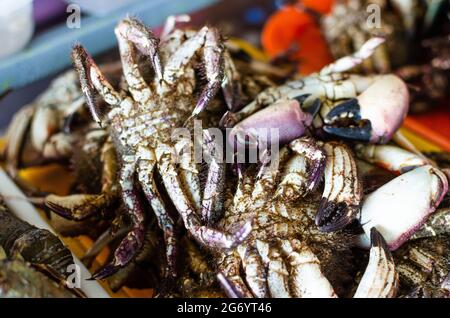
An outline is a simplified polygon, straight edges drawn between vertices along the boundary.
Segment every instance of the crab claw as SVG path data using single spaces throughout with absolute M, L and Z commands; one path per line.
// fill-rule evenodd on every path
M 284 100 L 273 104 L 250 116 L 234 126 L 229 136 L 229 141 L 232 146 L 238 144 L 253 147 L 258 147 L 263 142 L 274 141 L 266 138 L 274 138 L 273 132 L 278 133 L 278 140 L 275 141 L 280 144 L 285 144 L 303 135 L 307 126 L 311 125 L 313 117 L 311 114 L 302 111 L 298 100 Z
M 392 250 L 397 249 L 415 233 L 426 221 L 430 214 L 434 212 L 442 200 L 448 189 L 448 181 L 445 175 L 438 169 L 430 165 L 426 165 L 410 171 L 397 177 L 367 196 L 363 204 L 361 212 L 361 223 L 366 234 L 370 236 L 370 231 L 372 227 L 376 227 L 386 240 L 388 247 Z
M 395 296 L 399 286 L 399 281 L 393 258 L 389 250 L 383 237 L 375 228 L 371 228 L 370 232 L 371 242 L 371 247 L 370 251 L 369 262 L 356 291 L 353 298 L 391 298 Z
M 324 120 L 325 124 L 324 129 L 327 133 L 335 135 L 340 137 L 374 143 L 384 143 L 388 142 L 401 125 L 409 109 L 409 94 L 406 84 L 398 77 L 394 75 L 382 75 L 370 86 L 356 98 L 347 100 L 333 108 L 326 116 Z
M 341 230 L 355 219 L 360 210 L 360 203 L 362 199 L 362 190 L 361 183 L 358 176 L 356 164 L 351 151 L 346 145 L 338 142 L 329 142 L 324 145 L 324 149 L 326 153 L 327 161 L 325 166 L 324 181 L 325 185 L 321 201 L 316 215 L 315 222 L 319 229 L 324 232 L 329 232 Z
M 97 213 L 102 210 L 112 202 L 108 196 L 104 194 L 97 195 L 81 194 L 75 194 L 67 196 L 59 196 L 51 194 L 45 198 L 45 205 L 54 212 L 63 217 L 69 219 L 79 221 L 83 220 Z

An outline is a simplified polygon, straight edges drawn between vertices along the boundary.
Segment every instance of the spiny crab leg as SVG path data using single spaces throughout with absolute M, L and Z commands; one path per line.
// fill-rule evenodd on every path
M 324 180 L 325 186 L 321 202 L 316 215 L 316 224 L 321 231 L 329 232 L 339 230 L 343 228 L 354 220 L 360 210 L 360 205 L 362 198 L 362 188 L 358 176 L 356 164 L 351 151 L 346 145 L 336 142 L 329 142 L 324 145 L 324 149 L 326 153 L 327 161 L 325 167 Z
M 123 200 L 131 219 L 132 227 L 125 237 L 120 243 L 114 253 L 114 258 L 112 262 L 93 275 L 91 279 L 102 279 L 109 276 L 120 268 L 129 263 L 143 245 L 144 235 L 145 234 L 144 219 L 145 212 L 139 198 L 139 194 L 135 184 L 135 178 L 136 164 L 134 156 L 124 157 L 124 163 L 120 175 L 120 183 L 122 190 Z
M 103 124 L 104 116 L 106 111 L 104 109 L 100 109 L 95 100 L 95 91 L 101 92 L 104 99 L 110 106 L 117 107 L 123 101 L 123 97 L 118 93 L 104 77 L 102 73 L 92 58 L 81 45 L 78 44 L 74 46 L 72 53 L 72 60 L 79 76 L 82 91 L 86 98 L 86 102 L 93 118 L 99 125 Z
M 353 298 L 391 298 L 395 296 L 399 286 L 399 279 L 395 267 L 394 261 L 392 256 L 383 237 L 381 235 L 374 227 L 370 229 L 371 245 L 369 262 Z
M 395 250 L 411 237 L 426 221 L 430 214 L 434 212 L 442 200 L 448 189 L 448 180 L 444 173 L 438 169 L 430 165 L 424 165 L 399 176 L 384 185 L 366 197 L 362 205 L 360 221 L 367 236 L 372 227 L 376 227 L 386 240 L 388 245 L 391 250 Z
M 223 52 L 224 48 L 220 45 L 220 33 L 214 28 L 203 27 L 199 32 L 184 42 L 181 46 L 170 58 L 164 69 L 164 81 L 167 89 L 171 88 L 175 82 L 182 74 L 184 67 L 195 55 L 197 51 L 203 48 L 203 59 L 205 70 L 205 74 L 207 81 L 207 85 L 202 91 L 198 100 L 197 104 L 192 113 L 191 118 L 196 117 L 208 104 L 216 94 L 220 88 L 223 76 Z
M 163 70 L 161 65 L 161 61 L 158 50 L 159 40 L 154 35 L 149 28 L 136 19 L 130 17 L 121 21 L 118 25 L 115 30 L 116 35 L 121 46 L 125 44 L 124 40 L 133 43 L 139 51 L 150 58 L 153 67 L 155 71 L 156 82 L 159 83 L 163 78 Z M 125 69 L 124 72 L 128 72 Z M 136 71 L 135 69 L 130 71 Z
M 193 236 L 197 241 L 206 246 L 213 248 L 231 248 L 241 244 L 250 233 L 252 228 L 252 221 L 248 222 L 233 234 L 224 233 L 209 227 L 201 225 L 201 221 L 191 203 L 183 192 L 181 183 L 178 177 L 175 165 L 172 159 L 172 152 L 170 146 L 163 144 L 159 144 L 156 148 L 156 155 L 158 162 L 158 168 L 164 184 L 170 197 L 181 216 L 186 228 Z
M 176 254 L 177 238 L 175 232 L 175 222 L 168 212 L 157 188 L 153 175 L 156 164 L 156 158 L 154 153 L 146 149 L 140 149 L 139 154 L 139 160 L 137 170 L 138 180 L 147 199 L 150 204 L 157 219 L 160 228 L 164 234 L 164 239 L 166 246 L 167 271 L 170 275 L 175 276 L 176 270 Z
M 160 35 L 160 39 L 163 41 L 167 39 L 169 35 L 173 32 L 177 23 L 186 23 L 191 21 L 191 17 L 188 15 L 184 14 L 182 15 L 174 15 L 168 16 L 162 30 Z

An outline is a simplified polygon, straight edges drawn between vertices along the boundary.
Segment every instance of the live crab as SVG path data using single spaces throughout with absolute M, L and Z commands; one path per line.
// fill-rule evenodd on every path
M 230 248 L 239 244 L 248 234 L 251 227 L 249 223 L 233 233 L 224 233 L 203 225 L 198 213 L 202 206 L 200 196 L 200 186 L 197 169 L 192 158 L 183 155 L 179 170 L 176 164 L 175 156 L 191 141 L 182 138 L 176 142 L 171 137 L 173 128 L 182 127 L 203 110 L 221 87 L 224 64 L 224 50 L 221 37 L 215 28 L 204 27 L 197 32 L 190 33 L 177 30 L 168 33 L 161 44 L 148 28 L 135 19 L 127 18 L 119 23 L 115 30 L 119 45 L 124 76 L 127 82 L 129 94 L 114 89 L 82 46 L 78 45 L 74 47 L 72 55 L 89 108 L 94 119 L 109 132 L 114 147 L 120 159 L 119 182 L 124 202 L 133 225 L 130 231 L 115 251 L 115 258 L 111 263 L 93 276 L 98 279 L 109 275 L 128 263 L 142 246 L 145 214 L 139 195 L 136 181 L 138 181 L 157 217 L 159 225 L 163 229 L 167 248 L 167 259 L 170 273 L 173 274 L 176 239 L 174 232 L 175 219 L 171 216 L 162 200 L 153 177 L 155 169 L 160 173 L 164 185 L 172 201 L 183 220 L 185 227 L 195 239 L 207 246 L 223 248 Z M 154 77 L 152 83 L 147 83 L 141 74 L 136 59 L 136 49 L 147 55 L 151 60 L 154 71 Z M 195 72 L 199 62 L 205 67 L 206 86 L 201 92 L 196 105 L 192 97 L 197 87 Z M 46 201 L 51 209 L 68 217 L 75 213 L 76 208 L 59 205 L 55 202 Z M 99 93 L 110 106 L 106 109 L 100 109 L 94 99 L 95 92 Z M 82 200 L 75 203 L 82 207 L 91 204 Z M 105 190 L 99 198 L 111 195 Z M 210 190 L 214 191 L 214 184 Z

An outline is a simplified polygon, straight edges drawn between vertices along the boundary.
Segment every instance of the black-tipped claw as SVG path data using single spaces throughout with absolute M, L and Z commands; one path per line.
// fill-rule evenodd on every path
M 378 230 L 374 227 L 372 227 L 370 231 L 370 235 L 371 247 L 381 247 L 385 252 L 389 260 L 393 261 L 393 258 L 389 248 L 384 238 Z
M 315 222 L 320 231 L 325 232 L 332 232 L 340 230 L 344 228 L 354 220 L 359 210 L 358 206 L 350 206 L 344 202 L 338 202 L 330 201 L 326 198 L 322 198 L 316 215 Z
M 362 126 L 356 127 L 346 127 L 326 126 L 322 127 L 326 133 L 337 136 L 343 138 L 352 140 L 356 140 L 365 142 L 369 142 L 371 139 L 371 134 L 372 130 L 370 122 L 365 121 Z
M 89 279 L 87 280 L 99 280 L 104 279 L 112 275 L 117 272 L 120 268 L 121 267 L 111 264 L 109 264 L 107 265 L 92 275 L 93 276 Z
M 343 114 L 346 114 L 345 119 L 350 117 L 354 120 L 361 120 L 360 111 L 360 107 L 357 98 L 353 98 L 345 101 L 339 104 L 329 111 L 324 120 L 326 124 L 332 123 L 339 119 L 343 118 Z
M 328 113 L 324 119 L 325 126 L 323 128 L 325 132 L 343 138 L 362 141 L 366 142 L 370 141 L 372 132 L 372 127 L 369 120 L 361 118 L 360 107 L 357 99 L 353 98 L 346 101 L 336 106 Z

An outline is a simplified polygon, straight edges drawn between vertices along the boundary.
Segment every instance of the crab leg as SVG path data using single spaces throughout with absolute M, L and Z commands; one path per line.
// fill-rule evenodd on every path
M 225 183 L 225 175 L 226 165 L 222 158 L 218 158 L 217 155 L 221 156 L 223 152 L 219 149 L 217 154 L 216 150 L 212 143 L 214 142 L 211 138 L 208 131 L 204 129 L 205 142 L 208 153 L 211 159 L 209 166 L 207 178 L 203 195 L 202 206 L 202 220 L 208 225 L 215 224 L 222 214 L 223 206 L 223 195 Z
M 115 150 L 111 142 L 107 141 L 102 147 L 101 156 L 101 160 L 103 165 L 102 170 L 102 186 L 101 193 L 97 195 L 85 194 L 77 194 L 65 196 L 60 196 L 52 194 L 46 196 L 45 201 L 46 206 L 56 213 L 68 219 L 81 221 L 103 210 L 112 204 L 118 198 L 119 190 L 116 180 L 116 175 L 118 170 Z
M 149 28 L 136 19 L 132 18 L 126 18 L 119 23 L 115 30 L 116 35 L 118 39 L 122 59 L 124 70 L 125 76 L 130 71 L 131 71 L 132 79 L 136 80 L 135 84 L 142 84 L 141 80 L 135 77 L 139 72 L 136 66 L 129 63 L 129 62 L 134 60 L 134 52 L 130 50 L 130 46 L 125 42 L 132 42 L 140 52 L 150 57 L 151 62 L 155 72 L 156 83 L 159 83 L 163 78 L 163 72 L 160 58 L 158 50 L 159 40 L 154 35 Z
M 390 145 L 377 145 L 359 144 L 355 146 L 355 153 L 359 158 L 398 174 L 401 174 L 417 167 L 425 165 L 429 163 L 427 159 L 422 156 L 415 154 L 398 147 Z
M 280 150 L 277 158 L 269 158 L 272 160 L 277 160 L 278 164 L 272 166 L 273 162 L 263 162 L 257 176 L 257 180 L 254 184 L 253 190 L 251 194 L 251 205 L 253 210 L 256 210 L 262 206 L 266 201 L 267 195 L 275 186 L 276 179 L 280 172 L 279 167 L 281 162 L 286 162 L 289 152 L 285 147 Z
M 23 146 L 25 138 L 24 137 L 27 132 L 30 128 L 31 120 L 35 111 L 35 107 L 33 104 L 23 108 L 16 114 L 14 116 L 8 130 L 6 134 L 6 144 L 3 152 L 3 156 L 7 164 L 7 169 L 9 174 L 14 177 L 18 175 L 18 169 L 20 164 L 21 150 Z
M 224 79 L 222 85 L 222 89 L 225 100 L 229 110 L 233 112 L 237 111 L 241 106 L 241 102 L 240 97 L 242 96 L 242 92 L 241 77 L 237 70 L 231 57 L 227 49 L 224 52 Z
M 255 249 L 251 249 L 247 244 L 243 244 L 238 247 L 237 250 L 240 256 L 245 273 L 246 280 L 249 287 L 253 294 L 258 298 L 264 298 L 268 297 L 268 290 L 266 272 L 264 265 L 261 258 Z
M 86 102 L 93 118 L 99 125 L 102 125 L 103 117 L 105 110 L 100 109 L 95 100 L 95 90 L 97 90 L 108 104 L 113 107 L 118 107 L 122 103 L 123 97 L 112 86 L 106 79 L 92 58 L 81 45 L 75 45 L 72 51 L 72 58 L 80 80 L 81 88 L 86 98 Z
M 224 290 L 228 297 L 235 298 L 253 298 L 253 296 L 243 281 L 240 274 L 240 266 L 239 257 L 236 251 L 230 251 L 225 255 L 223 260 L 219 265 L 219 272 L 217 276 L 220 284 Z
M 118 41 L 124 76 L 128 84 L 128 88 L 133 97 L 133 99 L 143 105 L 146 105 L 152 97 L 152 92 L 140 73 L 138 65 L 136 61 L 136 49 L 130 44 L 132 43 L 142 48 L 145 48 L 145 52 L 149 55 L 152 61 L 155 71 L 157 82 L 162 78 L 161 67 L 158 51 L 158 41 L 149 30 L 136 20 L 132 19 L 126 19 L 121 21 L 115 29 L 115 33 Z
M 370 234 L 371 238 L 371 245 L 369 262 L 355 294 L 354 293 L 354 298 L 390 298 L 395 297 L 399 284 L 398 274 L 396 272 L 393 258 L 384 239 L 381 235 L 375 228 L 371 228 Z
M 92 276 L 93 279 L 102 279 L 110 275 L 130 262 L 143 245 L 145 231 L 144 224 L 144 217 L 145 213 L 139 199 L 139 193 L 135 186 L 134 179 L 136 167 L 136 164 L 134 156 L 125 156 L 124 161 L 120 175 L 120 183 L 122 190 L 123 201 L 131 220 L 132 226 L 131 230 L 122 241 L 121 241 L 114 254 L 114 260 Z
M 182 15 L 172 15 L 168 16 L 166 20 L 160 35 L 160 40 L 165 41 L 174 30 L 177 23 L 183 23 L 190 22 L 192 18 L 188 15 L 184 14 Z
M 325 165 L 327 161 L 327 158 L 323 149 L 319 146 L 315 140 L 310 137 L 303 137 L 292 141 L 289 145 L 292 150 L 298 154 L 303 155 L 311 162 L 311 166 L 308 175 L 308 179 L 306 183 L 306 187 L 309 192 L 314 191 L 318 185 L 322 174 L 325 168 Z
M 323 145 L 327 155 L 327 162 L 325 168 L 325 185 L 321 202 L 316 215 L 316 223 L 321 231 L 329 232 L 339 230 L 343 228 L 354 220 L 359 211 L 363 193 L 362 189 L 358 176 L 356 164 L 351 151 L 348 147 L 341 143 L 335 142 L 330 142 Z
M 139 155 L 139 160 L 137 170 L 138 176 L 138 180 L 146 197 L 149 202 L 158 221 L 158 225 L 162 230 L 164 234 L 164 238 L 166 245 L 166 253 L 168 268 L 168 272 L 174 277 L 176 272 L 175 268 L 177 239 L 174 230 L 174 221 L 167 210 L 157 188 L 153 175 L 154 170 L 156 163 L 156 159 L 155 155 L 152 151 L 145 149 L 141 149 L 138 151 Z
M 188 63 L 195 55 L 195 53 L 203 47 L 203 60 L 205 68 L 207 82 L 207 86 L 202 91 L 196 106 L 190 117 L 195 117 L 204 109 L 220 88 L 223 75 L 222 65 L 223 53 L 223 48 L 220 44 L 220 36 L 217 30 L 213 28 L 203 27 L 199 32 L 184 42 L 176 52 L 172 55 L 164 69 L 164 81 L 167 85 L 168 89 L 172 87 L 179 78 L 183 76 L 183 70 Z
M 193 204 L 196 210 L 200 211 L 201 207 L 201 188 L 200 184 L 199 173 L 196 162 L 195 162 L 193 146 L 191 139 L 185 137 L 176 142 L 174 147 L 178 158 L 180 179 L 185 189 L 190 200 Z
M 184 192 L 178 176 L 176 167 L 173 161 L 173 154 L 170 147 L 165 144 L 158 144 L 155 151 L 158 163 L 158 168 L 164 184 L 170 197 L 183 220 L 185 227 L 193 236 L 196 240 L 206 246 L 217 248 L 231 248 L 242 243 L 251 231 L 251 222 L 248 222 L 233 234 L 224 233 L 201 225 L 199 218 L 191 203 Z
M 308 193 L 307 188 L 308 175 L 307 164 L 306 158 L 303 155 L 295 154 L 287 163 L 284 168 L 284 175 L 277 189 L 275 194 L 275 198 L 284 198 L 287 200 L 292 201 L 297 199 L 302 196 L 306 195 Z
M 347 71 L 352 68 L 362 63 L 366 59 L 372 55 L 377 47 L 385 41 L 382 37 L 375 37 L 370 39 L 363 44 L 358 51 L 353 54 L 349 56 L 343 57 L 328 65 L 323 68 L 319 73 L 321 75 L 327 75 L 335 73 L 341 73 Z
M 305 247 L 301 247 L 301 243 L 297 240 L 290 242 L 284 239 L 281 244 L 282 251 L 287 259 L 290 266 L 290 276 L 293 282 L 292 287 L 293 296 L 301 298 L 318 298 L 333 298 L 337 297 L 333 288 L 326 277 L 322 273 L 319 260 L 309 248 Z

